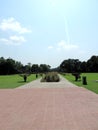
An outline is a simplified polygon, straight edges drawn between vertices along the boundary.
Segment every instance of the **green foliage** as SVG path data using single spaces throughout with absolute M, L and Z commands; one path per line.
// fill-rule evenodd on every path
M 50 71 L 51 66 L 49 65 L 43 64 L 37 65 L 39 64 L 33 64 L 33 65 L 30 63 L 29 63 L 26 65 L 21 64 L 21 62 L 16 61 L 10 58 L 6 59 L 2 57 L 0 59 L 0 75 L 9 75 L 14 74 L 29 73 L 35 73 L 33 74 L 38 73 L 45 73 Z
M 40 70 L 39 65 L 37 64 L 33 64 L 31 68 L 32 73 L 38 73 Z
M 26 83 L 24 82 L 23 77 L 21 77 L 18 75 L 12 75 L 0 76 L 0 88 L 3 88 L 1 89 L 6 88 L 15 88 L 30 82 L 31 81 L 35 80 L 36 79 L 36 75 L 33 74 L 29 76 Z
M 75 77 L 75 81 L 79 81 L 77 80 L 81 78 L 80 73 L 73 73 L 71 74 Z
M 41 82 L 59 82 L 60 80 L 59 75 L 58 77 L 58 73 L 54 72 L 50 72 L 46 74 L 45 74 L 41 80 Z
M 25 83 L 27 81 L 27 77 L 31 75 L 29 74 L 23 73 L 25 74 L 18 74 L 22 77 L 23 77 Z
M 82 79 L 83 85 L 87 85 L 87 83 L 86 76 L 83 76 Z
M 64 72 L 71 73 L 76 72 L 74 73 L 79 72 L 98 72 L 98 56 L 92 56 L 91 58 L 87 60 L 87 62 L 84 61 L 82 62 L 77 59 L 72 59 L 64 60 L 60 65 L 58 69 L 60 72 Z
M 16 74 L 22 71 L 23 65 L 22 66 L 21 62 L 18 62 L 10 58 L 6 59 L 5 60 L 2 56 L 0 59 L 0 75 L 7 75 L 12 74 Z
M 81 62 L 77 59 L 67 59 L 69 60 L 65 60 L 61 63 L 60 68 L 61 71 L 64 72 L 72 73 L 73 72 L 80 72 L 80 66 Z
M 98 56 L 92 56 L 87 62 L 87 71 L 90 72 L 98 72 Z
M 83 79 L 80 80 L 76 82 L 74 79 L 75 78 L 71 75 L 73 74 L 65 74 L 67 75 L 63 76 L 71 82 L 77 85 L 77 86 L 84 87 L 87 89 L 88 89 L 98 94 L 98 81 L 97 83 L 98 79 L 98 73 L 82 73 L 81 76 L 82 78 L 86 76 L 87 80 L 87 85 L 83 85 Z
M 43 64 L 37 65 L 39 64 L 33 64 L 31 68 L 32 73 L 45 73 L 50 71 L 51 66 L 49 65 Z
M 50 65 L 42 64 L 40 64 L 40 72 L 43 73 L 49 72 L 51 67 Z

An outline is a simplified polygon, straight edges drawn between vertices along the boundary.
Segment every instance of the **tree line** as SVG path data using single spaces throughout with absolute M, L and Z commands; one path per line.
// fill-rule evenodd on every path
M 98 72 L 98 56 L 93 55 L 91 58 L 86 61 L 81 62 L 79 59 L 68 59 L 63 61 L 57 69 L 58 71 L 63 72 L 73 73 L 76 72 Z
M 6 59 L 3 57 L 1 57 L 0 60 L 0 75 L 4 75 L 17 74 L 27 73 L 31 74 L 32 73 L 41 73 L 48 72 L 50 70 L 51 66 L 44 64 L 39 64 L 41 65 L 35 64 L 32 65 L 31 63 L 26 64 L 28 65 L 23 65 L 21 62 L 17 61 L 13 60 L 15 59 L 10 58 Z
M 51 70 L 51 66 L 46 64 L 42 64 L 38 65 L 39 64 L 34 64 L 28 63 L 27 65 L 23 65 L 21 62 L 17 61 L 13 60 L 15 59 L 9 58 L 6 59 L 3 57 L 0 58 L 0 75 L 18 74 L 27 73 L 31 74 L 32 73 L 43 73 L 51 71 L 56 71 L 66 73 L 66 72 L 69 73 L 80 72 L 78 73 L 85 72 L 98 72 L 98 56 L 94 56 L 96 55 L 93 56 L 89 59 L 87 61 L 83 61 L 83 62 L 78 59 L 68 59 L 63 61 L 59 66 L 59 67 L 52 69 Z

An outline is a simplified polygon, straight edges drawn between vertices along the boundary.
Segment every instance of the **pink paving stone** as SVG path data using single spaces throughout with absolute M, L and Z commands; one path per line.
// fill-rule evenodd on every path
M 98 130 L 98 95 L 83 88 L 75 87 L 71 88 L 43 88 L 23 89 L 18 89 L 10 90 L 12 89 L 6 90 L 0 90 L 0 130 Z

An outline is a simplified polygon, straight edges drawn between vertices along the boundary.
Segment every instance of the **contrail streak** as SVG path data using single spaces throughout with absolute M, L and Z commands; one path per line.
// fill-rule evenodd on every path
M 69 45 L 70 43 L 70 39 L 68 26 L 68 21 L 67 17 L 64 17 L 65 28 L 66 36 L 67 41 L 66 41 Z

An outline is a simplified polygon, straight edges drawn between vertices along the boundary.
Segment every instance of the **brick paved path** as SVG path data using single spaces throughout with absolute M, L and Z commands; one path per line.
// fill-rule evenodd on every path
M 58 83 L 41 83 L 39 78 L 38 80 L 37 80 L 22 86 L 17 89 L 10 89 L 0 90 L 0 130 L 98 130 L 98 95 L 83 88 L 78 87 L 69 82 L 62 77 L 60 77 L 61 79 L 62 80 Z M 29 88 L 30 89 L 25 89 L 25 88 Z
M 64 88 L 41 88 L 21 89 L 13 89 L 6 90 L 8 89 L 2 90 L 1 88 L 0 93 L 0 130 L 98 130 L 98 95 L 83 88 L 75 87 L 68 87 Z

